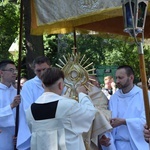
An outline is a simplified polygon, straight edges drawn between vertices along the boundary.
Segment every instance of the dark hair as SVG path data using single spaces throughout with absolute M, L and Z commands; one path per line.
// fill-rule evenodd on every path
M 5 68 L 8 64 L 12 64 L 15 65 L 15 63 L 11 60 L 4 60 L 0 62 L 0 70 L 5 69 Z
M 127 76 L 134 75 L 134 71 L 132 67 L 128 65 L 121 65 L 123 66 L 119 66 L 117 69 L 117 70 L 121 69 L 125 69 L 126 70 L 126 74 L 129 75 Z
M 58 68 L 54 67 L 50 68 L 49 68 L 45 70 L 41 76 L 41 79 L 45 86 L 47 87 L 52 85 L 57 81 L 62 78 L 64 81 L 64 75 L 63 71 Z
M 50 66 L 51 65 L 50 62 L 49 58 L 48 58 L 45 56 L 40 56 L 36 58 L 35 59 L 33 62 L 32 67 L 35 68 L 35 65 L 38 64 L 46 63 Z

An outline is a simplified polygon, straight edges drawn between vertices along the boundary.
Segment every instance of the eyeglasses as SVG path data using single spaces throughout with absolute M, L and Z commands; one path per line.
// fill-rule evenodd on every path
M 14 73 L 17 74 L 19 72 L 15 69 L 9 68 L 11 69 L 4 69 L 1 71 L 8 71 L 14 74 Z

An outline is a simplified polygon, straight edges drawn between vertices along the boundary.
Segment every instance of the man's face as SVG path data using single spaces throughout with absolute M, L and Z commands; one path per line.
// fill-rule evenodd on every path
M 43 63 L 39 64 L 35 64 L 34 73 L 35 71 L 35 74 L 39 77 L 37 78 L 41 78 L 41 76 L 44 70 L 48 68 L 50 68 L 50 66 L 46 63 Z
M 116 84 L 119 89 L 124 89 L 128 87 L 132 82 L 133 80 L 131 79 L 134 79 L 130 76 L 127 76 L 125 69 L 120 69 L 116 71 Z
M 107 89 L 111 89 L 111 84 L 113 79 L 107 78 L 104 80 L 105 88 Z
M 0 71 L 1 76 L 2 80 L 2 82 L 12 83 L 15 82 L 17 74 L 18 73 L 16 69 L 15 65 L 11 64 L 7 64 L 9 65 L 6 65 L 6 67 Z

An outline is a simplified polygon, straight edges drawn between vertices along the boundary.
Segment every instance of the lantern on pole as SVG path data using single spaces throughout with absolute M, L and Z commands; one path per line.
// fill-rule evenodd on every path
M 145 108 L 146 122 L 148 126 L 149 129 L 150 127 L 150 115 L 149 100 L 148 93 L 147 80 L 145 67 L 144 54 L 143 48 L 144 36 L 144 29 L 146 17 L 148 4 L 148 0 L 122 0 L 122 5 L 124 20 L 124 32 L 126 32 L 128 33 L 133 37 L 138 48 L 139 58 L 140 73 L 141 77 L 143 93 L 144 101 Z M 139 33 L 142 34 L 142 39 L 143 40 L 139 41 L 139 37 L 138 39 L 137 36 Z
M 130 34 L 133 37 L 138 35 L 136 34 L 143 33 L 145 24 L 147 10 L 148 4 L 148 0 L 122 0 L 123 13 L 124 17 L 124 27 L 125 27 L 124 31 Z

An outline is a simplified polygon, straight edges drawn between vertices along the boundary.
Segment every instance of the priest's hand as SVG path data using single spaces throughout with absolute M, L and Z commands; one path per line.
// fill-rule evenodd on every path
M 144 128 L 144 135 L 145 141 L 149 143 L 150 141 L 150 128 L 149 130 L 147 125 L 145 125 Z
M 87 94 L 88 94 L 88 90 L 83 86 L 78 86 L 76 90 L 78 94 L 81 92 Z
M 100 138 L 99 139 L 99 143 L 100 145 L 108 147 L 110 144 L 110 138 L 109 138 L 104 135 Z
M 12 109 L 16 107 L 20 104 L 21 100 L 21 99 L 20 95 L 16 95 L 18 96 L 15 96 L 13 101 L 10 105 Z
M 110 123 L 113 128 L 117 127 L 121 125 L 126 125 L 126 120 L 121 118 L 112 118 L 110 121 Z

